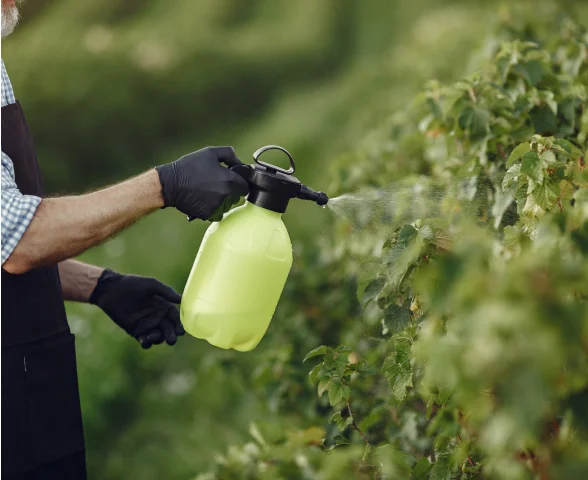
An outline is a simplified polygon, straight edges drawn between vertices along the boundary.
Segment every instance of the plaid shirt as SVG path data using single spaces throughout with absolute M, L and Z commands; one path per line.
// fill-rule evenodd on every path
M 1 259 L 2 266 L 13 251 L 28 227 L 41 201 L 39 197 L 21 194 L 16 184 L 14 168 L 11 160 L 2 150 L 1 157 Z M 3 60 L 2 59 L 1 70 L 1 106 L 12 104 L 16 102 L 11 83 L 7 74 Z

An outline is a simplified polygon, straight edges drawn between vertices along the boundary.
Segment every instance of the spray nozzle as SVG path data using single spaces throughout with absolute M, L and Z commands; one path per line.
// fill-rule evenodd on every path
M 242 176 L 249 183 L 250 191 L 247 201 L 266 209 L 280 213 L 285 212 L 290 199 L 295 198 L 312 201 L 322 206 L 327 204 L 328 196 L 322 192 L 316 192 L 299 181 L 293 174 L 296 168 L 293 158 L 287 150 L 277 145 L 268 145 L 257 150 L 253 155 L 256 165 L 238 165 L 230 169 Z M 261 154 L 269 150 L 278 150 L 284 152 L 289 158 L 290 166 L 287 170 L 260 160 Z
M 317 192 L 313 190 L 305 185 L 301 184 L 300 191 L 296 198 L 306 200 L 310 200 L 316 203 L 321 206 L 323 206 L 327 204 L 329 200 L 328 196 L 322 192 Z

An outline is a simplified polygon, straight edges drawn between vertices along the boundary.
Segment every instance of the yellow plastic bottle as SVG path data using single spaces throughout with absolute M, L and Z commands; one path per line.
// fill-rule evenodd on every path
M 303 185 L 293 176 L 295 165 L 289 153 L 281 147 L 270 145 L 255 152 L 254 159 L 258 165 L 242 165 L 232 168 L 249 182 L 250 191 L 245 204 L 227 213 L 221 222 L 212 224 L 206 232 L 184 290 L 180 309 L 182 322 L 186 331 L 194 337 L 203 339 L 220 348 L 250 351 L 258 344 L 266 332 L 279 300 L 292 264 L 292 248 L 290 239 L 282 218 L 290 199 L 295 197 L 312 200 L 324 206 L 329 199 L 322 192 L 315 192 Z M 290 157 L 291 169 L 285 170 L 257 160 L 262 152 L 278 148 Z

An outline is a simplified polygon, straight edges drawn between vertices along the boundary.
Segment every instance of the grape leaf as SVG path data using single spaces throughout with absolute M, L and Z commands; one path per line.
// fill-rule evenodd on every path
M 536 86 L 542 79 L 546 71 L 545 67 L 540 61 L 536 60 L 532 60 L 525 63 L 518 64 L 513 67 L 513 71 L 518 73 L 527 81 L 530 86 Z
M 494 217 L 494 228 L 498 229 L 501 223 L 504 213 L 511 204 L 514 198 L 515 191 L 513 187 L 512 189 L 508 189 L 503 192 L 497 190 L 495 194 L 495 199 L 494 203 L 492 207 L 492 214 Z
M 318 385 L 317 392 L 318 390 L 318 396 L 320 397 L 326 391 L 330 388 L 331 382 L 332 379 L 330 377 L 326 377 L 321 379 Z
M 408 388 L 413 386 L 412 377 L 412 367 L 410 361 L 411 344 L 408 338 L 403 337 L 401 338 L 394 338 L 393 342 L 394 346 L 394 350 L 385 360 L 383 364 L 382 369 L 385 377 L 391 385 L 393 397 L 400 403 L 406 398 Z
M 520 171 L 521 164 L 516 164 L 511 167 L 505 174 L 503 178 L 502 185 L 502 189 L 505 190 L 509 188 L 513 182 L 517 182 Z
M 344 384 L 340 378 L 333 378 L 328 386 L 328 395 L 331 406 L 334 406 L 344 400 L 348 400 L 350 396 L 351 391 L 349 386 Z
M 560 146 L 569 154 L 570 158 L 575 160 L 581 156 L 582 154 L 581 150 L 574 145 L 570 142 L 564 139 L 556 139 L 553 144 Z
M 448 453 L 444 453 L 437 456 L 437 460 L 433 466 L 430 472 L 430 480 L 451 480 L 452 466 L 450 457 Z
M 554 164 L 556 161 L 556 157 L 553 151 L 549 150 L 545 150 L 540 156 L 541 162 L 542 160 L 543 165 L 547 165 Z
M 532 180 L 537 183 L 542 182 L 543 178 L 543 165 L 535 151 L 529 151 L 522 156 L 522 161 L 520 171 L 521 174 L 525 174 Z
M 533 108 L 529 114 L 535 131 L 543 135 L 551 135 L 555 133 L 557 129 L 557 117 L 547 105 L 540 105 L 540 106 Z
M 314 367 L 308 374 L 309 380 L 311 384 L 312 385 L 316 384 L 317 381 L 319 377 L 320 372 L 323 367 L 323 363 L 320 363 Z
M 343 418 L 340 411 L 338 411 L 330 417 L 329 422 L 330 423 L 336 423 L 337 427 L 342 431 L 346 428 L 353 423 L 353 418 L 350 416 Z
M 329 347 L 322 345 L 312 350 L 304 357 L 303 362 L 304 362 L 309 359 L 314 357 L 327 354 L 329 351 Z
M 371 302 L 377 298 L 380 293 L 386 282 L 384 278 L 379 277 L 369 282 L 364 291 L 358 295 L 358 299 L 363 307 L 367 306 Z
M 458 121 L 459 125 L 463 130 L 468 132 L 471 138 L 480 138 L 485 136 L 489 130 L 489 112 L 485 109 L 478 107 L 469 106 L 464 109 L 459 117 Z
M 522 157 L 522 155 L 528 152 L 531 148 L 530 143 L 527 142 L 520 144 L 516 147 L 515 147 L 509 156 L 506 165 L 507 168 L 510 168 L 513 164 L 515 162 Z
M 526 179 L 523 181 L 519 180 L 515 194 L 515 200 L 517 204 L 517 212 L 520 216 L 522 214 L 527 200 L 527 195 L 528 183 Z
M 361 461 L 365 462 L 370 460 L 376 451 L 377 447 L 376 446 L 369 443 L 367 443 L 365 447 L 364 454 Z
M 428 480 L 429 476 L 429 473 L 434 465 L 425 457 L 421 457 L 416 463 L 412 471 L 412 475 L 413 480 Z
M 548 178 L 544 181 L 533 190 L 532 195 L 536 203 L 540 207 L 545 210 L 549 210 L 554 205 L 557 200 L 559 196 L 560 190 L 558 184 Z
M 411 317 L 412 315 L 410 309 L 399 306 L 395 304 L 392 304 L 386 309 L 383 321 L 383 326 L 386 330 L 386 334 L 394 334 L 405 329 L 411 322 Z

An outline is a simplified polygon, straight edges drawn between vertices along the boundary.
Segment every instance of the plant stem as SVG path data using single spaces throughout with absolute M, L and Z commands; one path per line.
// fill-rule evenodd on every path
M 350 400 L 348 400 L 347 403 L 349 414 L 352 420 L 352 424 L 351 425 L 361 436 L 367 445 L 370 445 L 370 443 L 365 435 L 355 422 L 355 417 L 353 414 L 350 403 Z
M 467 458 L 471 466 L 475 467 L 476 465 L 476 464 L 473 460 L 469 454 L 467 454 Z M 457 438 L 460 443 L 462 442 L 462 441 L 459 434 L 458 436 L 457 434 Z

